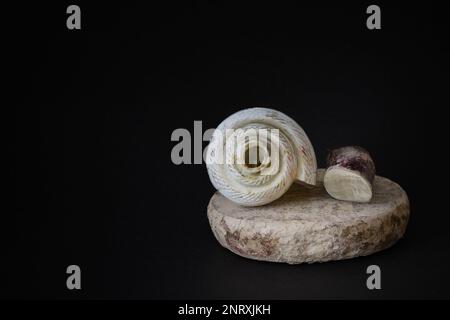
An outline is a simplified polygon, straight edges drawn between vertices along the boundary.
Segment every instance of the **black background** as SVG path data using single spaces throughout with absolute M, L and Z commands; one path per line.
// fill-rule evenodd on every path
M 382 11 L 382 30 L 366 29 L 367 3 L 354 4 L 278 5 L 268 3 L 211 5 L 203 3 L 152 5 L 105 3 L 97 6 L 79 3 L 82 13 L 82 30 L 66 29 L 66 7 L 72 3 L 22 5 L 12 11 L 16 17 L 9 27 L 14 38 L 15 57 L 10 62 L 19 77 L 11 78 L 15 96 L 15 209 L 2 265 L 6 269 L 0 295 L 11 298 L 257 299 L 384 298 L 449 298 L 449 257 L 448 212 L 438 209 L 441 201 L 435 190 L 436 167 L 445 164 L 444 150 L 430 146 L 437 124 L 438 110 L 446 105 L 439 97 L 448 82 L 442 70 L 447 39 L 442 31 L 449 18 L 437 16 L 443 12 L 432 3 L 400 3 L 395 7 L 378 3 Z M 408 193 L 411 203 L 411 218 L 405 237 L 390 249 L 370 256 L 344 261 L 294 266 L 253 261 L 236 256 L 219 245 L 210 230 L 205 208 L 214 191 L 204 165 L 174 165 L 171 161 L 171 134 L 175 128 L 185 128 L 193 132 L 193 120 L 203 120 L 203 130 L 217 126 L 225 117 L 238 110 L 252 106 L 272 107 L 288 114 L 304 128 L 313 143 L 320 166 L 324 165 L 325 152 L 333 147 L 354 144 L 367 148 L 375 159 L 378 173 L 399 183 Z M 366 267 L 372 264 L 380 265 L 382 272 L 382 291 L 369 291 L 366 287 Z M 69 291 L 66 287 L 66 266 L 78 264 L 82 270 L 82 291 Z

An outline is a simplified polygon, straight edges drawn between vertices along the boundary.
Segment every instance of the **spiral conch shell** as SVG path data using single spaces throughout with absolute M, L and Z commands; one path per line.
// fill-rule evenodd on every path
M 265 108 L 248 108 L 235 113 L 224 120 L 216 129 L 209 144 L 205 158 L 210 179 L 215 188 L 226 197 L 236 203 L 246 206 L 260 206 L 271 202 L 282 196 L 295 181 L 315 186 L 317 165 L 314 151 L 310 141 L 304 131 L 296 122 L 286 115 L 276 110 Z M 257 156 L 252 158 L 252 154 Z

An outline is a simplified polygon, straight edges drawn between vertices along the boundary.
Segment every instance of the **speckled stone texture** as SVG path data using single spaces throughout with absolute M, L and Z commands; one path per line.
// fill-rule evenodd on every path
M 368 255 L 392 246 L 405 232 L 409 217 L 409 202 L 405 191 L 397 184 L 385 178 L 376 176 L 373 187 L 373 199 L 368 203 L 357 203 L 335 200 L 328 195 L 323 186 L 323 178 L 324 170 L 318 170 L 317 186 L 308 188 L 295 184 L 291 188 L 283 197 L 265 206 L 257 207 L 245 207 L 235 204 L 217 192 L 213 195 L 208 206 L 208 217 L 213 233 L 222 246 L 243 257 L 260 260 L 294 264 L 320 262 L 353 258 L 354 257 Z

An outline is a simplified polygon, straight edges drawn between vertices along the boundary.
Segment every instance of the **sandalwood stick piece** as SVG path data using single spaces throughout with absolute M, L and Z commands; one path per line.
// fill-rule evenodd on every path
M 327 170 L 324 177 L 324 186 L 329 195 L 336 199 L 341 200 L 359 202 L 369 202 L 372 197 L 372 185 L 375 175 L 375 165 L 369 153 L 363 148 L 356 146 L 348 146 L 332 150 L 327 157 Z

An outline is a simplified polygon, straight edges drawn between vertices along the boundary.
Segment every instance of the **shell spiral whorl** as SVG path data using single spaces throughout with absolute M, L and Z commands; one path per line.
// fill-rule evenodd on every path
M 311 185 L 315 185 L 317 167 L 315 154 L 310 141 L 304 131 L 296 122 L 286 115 L 276 110 L 265 108 L 251 108 L 239 111 L 226 118 L 216 129 L 209 144 L 206 156 L 206 162 L 209 176 L 212 183 L 216 189 L 233 202 L 247 206 L 257 206 L 269 203 L 279 198 L 287 191 L 294 181 L 298 181 Z M 249 162 L 250 154 L 257 154 L 257 160 Z

